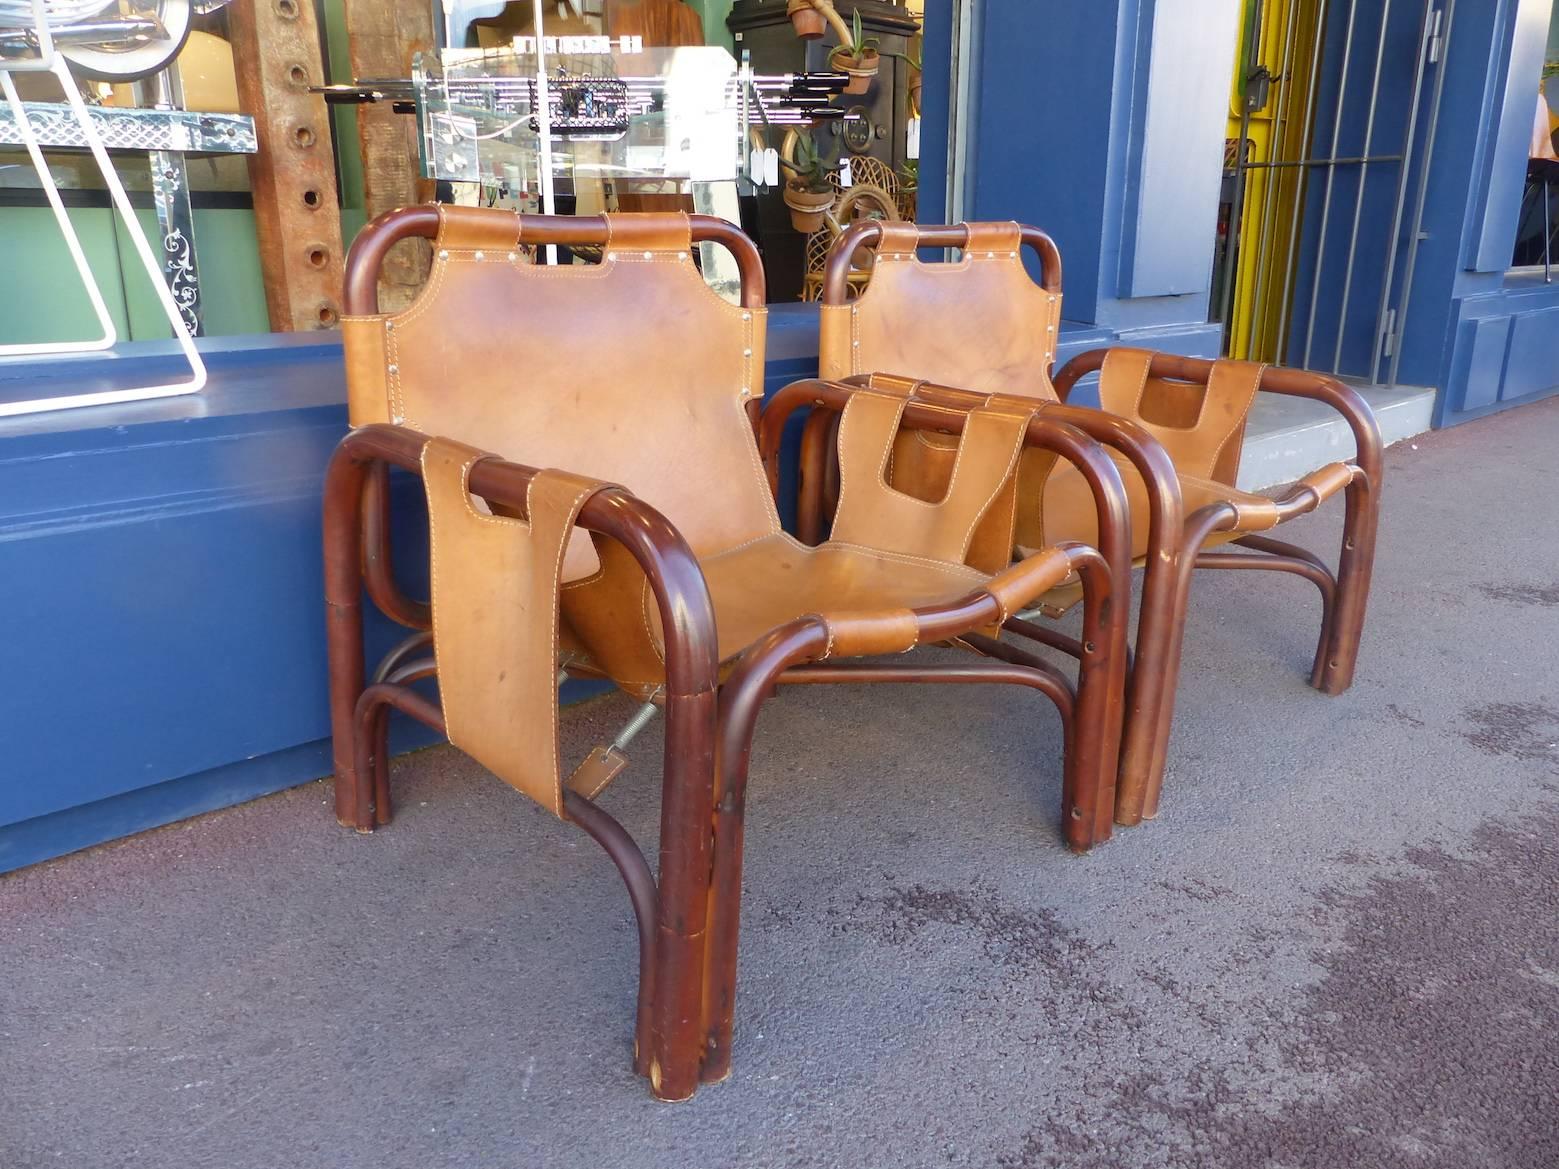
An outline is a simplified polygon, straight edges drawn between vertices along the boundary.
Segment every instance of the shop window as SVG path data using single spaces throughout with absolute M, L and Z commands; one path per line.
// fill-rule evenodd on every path
M 646 114 L 623 119 L 625 128 L 557 134 L 550 149 L 565 158 L 554 184 L 554 207 L 562 213 L 683 209 L 711 213 L 739 222 L 763 252 L 770 301 L 816 300 L 821 292 L 825 256 L 840 230 L 856 219 L 914 219 L 917 204 L 923 2 L 863 8 L 857 22 L 853 4 L 838 0 L 839 21 L 823 21 L 821 35 L 802 37 L 785 4 L 744 0 L 674 5 L 615 5 L 598 0 L 549 0 L 543 10 L 544 34 L 563 41 L 637 36 L 643 44 L 610 63 L 567 49 L 551 59 L 564 96 L 554 95 L 554 109 L 566 117 L 611 108 L 613 70 L 622 69 L 631 94 L 660 93 Z M 749 115 L 748 153 L 764 167 L 765 182 L 719 180 L 696 183 L 655 173 L 672 139 L 670 110 L 692 108 L 692 99 L 673 96 L 674 86 L 701 88 L 688 71 L 718 71 L 721 63 L 685 51 L 694 48 L 747 61 L 773 104 L 773 117 Z M 478 119 L 475 150 L 460 149 L 480 178 L 468 183 L 442 155 L 434 159 L 442 199 L 539 211 L 543 205 L 532 164 L 506 153 L 508 122 L 496 110 L 489 124 Z M 450 26 L 445 33 L 453 43 L 492 49 L 534 36 L 532 3 L 510 2 L 497 16 Z M 828 72 L 851 74 L 849 89 L 830 98 L 828 113 L 809 124 L 801 105 L 784 100 L 783 77 Z M 703 155 L 710 165 L 691 168 L 715 173 L 727 166 L 728 143 L 692 132 L 678 138 L 683 156 Z M 839 49 L 846 34 L 861 39 L 859 58 Z M 714 270 L 705 273 L 711 284 L 734 296 L 728 280 Z M 582 251 L 565 259 L 586 264 L 593 257 Z M 850 282 L 857 289 L 867 277 L 863 267 Z M 446 79 L 462 66 L 446 62 Z M 675 47 L 681 62 L 667 59 Z
M 225 35 L 225 18 L 220 5 L 161 5 L 149 0 L 126 0 L 118 20 L 155 22 L 159 35 L 95 45 L 67 37 L 72 74 L 86 103 L 102 111 L 106 139 L 115 153 L 116 171 L 128 192 L 150 195 L 154 179 L 147 155 L 132 149 L 154 131 L 150 126 L 112 119 L 116 111 L 173 106 L 186 111 L 218 114 L 239 113 L 233 54 Z M 248 205 L 248 163 L 244 155 L 192 153 L 183 159 L 190 191 L 197 206 Z M 80 151 L 45 150 L 50 172 L 69 205 L 107 206 L 103 179 L 91 157 Z M 0 206 L 45 206 L 39 179 L 22 145 L 9 140 L 0 146 Z M 12 75 L 23 101 L 42 103 L 35 111 L 40 136 L 48 145 L 51 129 L 64 125 L 63 116 L 50 112 L 64 101 L 57 80 L 50 74 L 19 72 Z M 176 62 L 176 72 L 162 73 L 168 64 Z
M 1528 156 L 1527 171 L 1513 257 L 1513 265 L 1520 267 L 1539 265 L 1549 270 L 1559 249 L 1559 0 L 1555 2 L 1534 115 L 1532 135 Z

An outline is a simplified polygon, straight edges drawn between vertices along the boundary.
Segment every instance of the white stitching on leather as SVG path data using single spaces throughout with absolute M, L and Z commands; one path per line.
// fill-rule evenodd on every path
M 1245 408 L 1235 420 L 1215 450 L 1208 466 L 1208 475 L 1215 473 L 1218 462 L 1226 446 L 1241 429 L 1247 419 L 1251 406 L 1260 387 L 1267 365 L 1263 362 L 1257 368 L 1254 380 L 1254 386 L 1246 401 Z M 1196 426 L 1199 426 L 1210 402 L 1211 394 L 1211 383 L 1220 362 L 1215 361 L 1213 370 L 1209 372 L 1208 385 Z

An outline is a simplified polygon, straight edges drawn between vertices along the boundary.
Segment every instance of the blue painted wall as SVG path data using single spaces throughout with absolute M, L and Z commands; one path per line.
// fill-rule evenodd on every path
M 1064 309 L 1067 319 L 1099 326 L 1116 338 L 1202 355 L 1216 352 L 1219 331 L 1206 321 L 1222 159 L 1223 107 L 1233 63 L 1238 14 L 1236 0 L 1109 0 L 1094 4 L 1035 4 L 1027 0 L 990 0 L 975 7 L 978 54 L 967 206 L 973 219 L 1016 219 L 1040 225 L 1058 241 L 1065 268 Z
M 1447 96 L 1440 129 L 1464 148 L 1458 157 L 1452 144 L 1437 148 L 1429 188 L 1429 209 L 1443 237 L 1426 241 L 1419 265 L 1428 269 L 1415 285 L 1409 336 L 1403 354 L 1413 356 L 1416 368 L 1429 369 L 1438 358 L 1436 385 L 1442 386 L 1435 424 L 1447 425 L 1559 392 L 1559 285 L 1545 285 L 1537 270 L 1509 270 L 1541 66 L 1552 8 L 1551 0 L 1500 0 L 1484 4 L 1458 3 L 1447 63 Z
M 1458 0 L 1448 25 L 1442 61 L 1426 71 L 1391 300 L 1401 313 L 1399 381 L 1438 388 L 1436 426 L 1453 423 L 1559 391 L 1559 286 L 1543 285 L 1539 272 L 1510 269 L 1540 71 L 1552 0 Z M 1390 163 L 1371 167 L 1362 180 L 1359 169 L 1339 168 L 1334 182 L 1331 212 L 1322 234 L 1323 179 L 1314 178 L 1304 226 L 1289 362 L 1309 364 L 1330 369 L 1336 354 L 1345 373 L 1368 374 L 1380 308 L 1381 285 L 1400 168 Z M 1398 154 L 1405 140 L 1422 11 L 1420 3 L 1355 0 L 1329 25 L 1313 155 L 1359 156 L 1373 124 L 1372 154 Z M 1382 25 L 1388 11 L 1382 77 L 1372 123 L 1368 97 Z M 1345 306 L 1342 300 L 1356 199 L 1360 207 L 1357 259 Z M 1415 195 L 1427 164 L 1422 237 L 1411 237 Z M 1431 156 L 1425 154 L 1438 71 L 1445 73 Z M 1336 99 L 1346 52 L 1350 93 L 1338 124 Z M 1417 249 L 1411 290 L 1403 291 L 1409 256 Z M 1313 333 L 1309 326 L 1313 293 L 1316 309 Z M 1339 310 L 1343 308 L 1341 347 L 1338 343 Z

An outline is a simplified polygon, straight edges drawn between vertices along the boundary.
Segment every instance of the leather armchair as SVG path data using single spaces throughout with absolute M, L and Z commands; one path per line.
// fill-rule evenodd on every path
M 1066 843 L 1080 851 L 1108 838 L 1112 818 L 1126 647 L 1130 556 L 1125 488 L 1115 463 L 1081 430 L 1022 401 L 922 402 L 898 386 L 804 382 L 803 393 L 841 418 L 835 453 L 842 480 L 833 539 L 810 547 L 782 531 L 755 437 L 764 368 L 764 279 L 755 248 L 737 229 L 715 218 L 667 214 L 569 218 L 445 206 L 392 212 L 365 228 L 349 256 L 344 327 L 352 425 L 326 476 L 325 554 L 337 819 L 365 833 L 392 818 L 384 717 L 396 708 L 438 729 L 511 786 L 601 842 L 624 876 L 640 929 L 640 985 L 634 1063 L 660 1098 L 680 1099 L 730 1072 L 745 796 L 757 711 L 779 684 L 1012 682 L 1051 699 L 1066 725 L 1062 819 Z M 605 678 L 666 714 L 658 883 L 639 847 L 596 799 L 627 762 L 618 746 L 599 749 L 567 775 L 558 752 L 556 686 L 560 673 Z M 1011 563 L 1011 507 L 1020 461 L 1036 450 L 1079 469 L 1099 544 L 1048 544 Z M 1078 581 L 1085 620 L 1077 682 L 996 633 L 1025 631 L 1014 616 L 1067 579 Z M 395 581 L 389 538 L 389 466 L 422 476 L 429 503 L 431 601 L 408 598 Z M 882 474 L 900 434 L 934 429 L 963 456 L 936 505 L 891 489 Z M 392 244 L 411 235 L 434 236 L 432 272 L 420 299 L 399 314 L 377 312 L 377 269 Z M 369 676 L 363 667 L 362 594 L 413 632 Z M 728 247 L 742 272 L 741 304 L 725 303 L 698 276 L 691 248 L 704 240 Z M 529 253 L 546 244 L 600 246 L 599 265 L 537 266 Z M 958 645 L 969 660 L 875 660 L 930 644 Z M 981 530 L 1005 549 L 988 571 L 968 562 Z M 409 683 L 437 676 L 441 701 L 428 702 Z
M 1110 447 L 1124 474 L 1133 519 L 1132 554 L 1144 573 L 1138 635 L 1125 709 L 1115 820 L 1126 826 L 1156 814 L 1169 738 L 1192 569 L 1263 569 L 1300 575 L 1318 586 L 1323 615 L 1310 684 L 1332 695 L 1351 684 L 1362 630 L 1378 517 L 1382 464 L 1378 427 L 1361 396 L 1332 377 L 1244 362 L 1197 360 L 1121 347 L 1084 353 L 1053 373 L 1061 315 L 1061 259 L 1053 242 L 1040 229 L 1015 223 L 928 225 L 862 222 L 842 233 L 831 251 L 821 300 L 822 376 L 897 386 L 917 401 L 1034 402 L 1043 416 L 1062 417 Z M 1257 391 L 1299 396 L 1326 403 L 1345 417 L 1357 442 L 1354 460 L 1326 465 L 1272 497 L 1243 492 L 1235 484 L 1246 419 Z M 1013 551 L 1059 539 L 1089 540 L 1093 531 L 1080 479 L 1044 452 L 1029 451 L 1019 470 Z M 937 498 L 956 453 L 934 435 L 905 433 L 895 443 L 891 482 L 920 498 Z M 1337 574 L 1312 553 L 1262 534 L 1341 493 L 1348 499 Z M 807 541 L 819 538 L 832 495 L 832 471 L 825 441 L 830 419 L 815 415 L 804 448 L 800 535 Z M 862 246 L 877 250 L 871 281 L 857 297 L 849 297 L 846 282 L 852 257 Z M 1099 372 L 1102 411 L 1078 410 L 1064 403 L 1078 379 Z M 1076 602 L 1076 585 L 1068 582 L 1041 599 L 1040 610 L 1055 616 Z M 957 262 L 926 264 L 916 254 L 922 247 L 958 247 Z M 1023 247 L 1036 253 L 1042 277 L 1032 281 L 1021 260 Z M 1051 644 L 1075 653 L 1075 641 L 1051 634 Z M 1225 542 L 1238 544 L 1250 555 L 1210 550 Z M 774 408 L 800 408 L 796 397 Z

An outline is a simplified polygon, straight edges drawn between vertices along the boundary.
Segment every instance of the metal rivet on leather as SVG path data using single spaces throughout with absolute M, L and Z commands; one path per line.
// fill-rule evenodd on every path
M 749 312 L 744 312 L 742 315 L 742 319 L 745 321 L 750 321 L 752 318 L 752 314 Z
M 653 258 L 653 252 L 646 250 L 643 254 L 643 259 L 649 260 Z
M 484 252 L 480 250 L 474 252 L 473 259 L 478 262 L 483 261 L 485 257 Z
M 743 350 L 744 357 L 751 357 L 753 351 L 749 348 Z
M 448 250 L 442 249 L 439 252 L 439 258 L 442 260 L 447 260 L 449 255 Z
M 398 365 L 393 363 L 392 363 L 387 366 L 387 373 L 392 376 L 396 375 L 398 372 Z
M 614 252 L 608 252 L 606 258 L 610 261 L 617 261 L 617 254 Z
M 512 251 L 508 253 L 507 258 L 509 262 L 516 262 L 519 257 L 517 252 Z
M 384 321 L 384 327 L 386 331 L 391 331 L 394 327 L 394 321 Z

